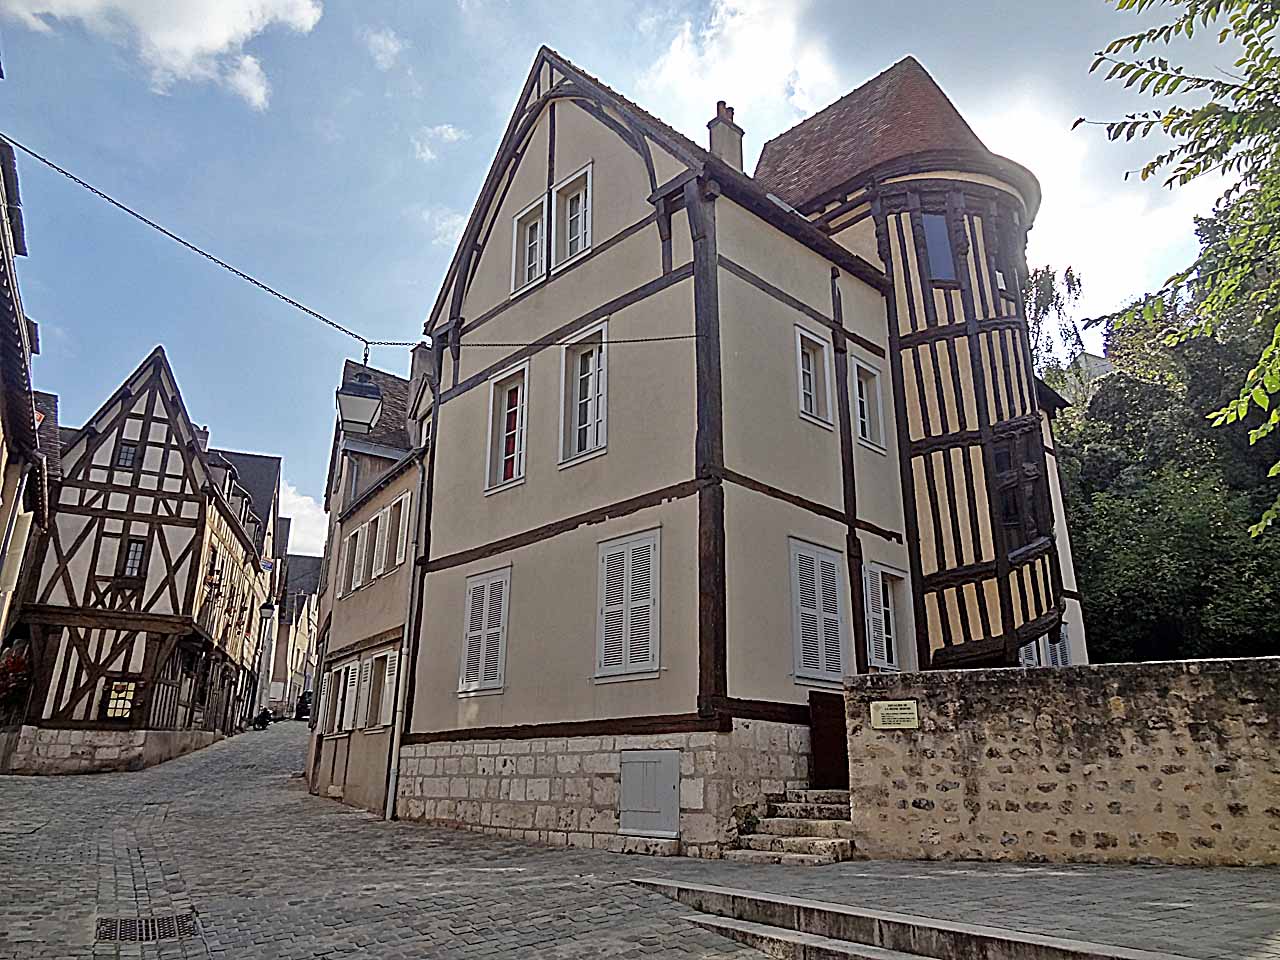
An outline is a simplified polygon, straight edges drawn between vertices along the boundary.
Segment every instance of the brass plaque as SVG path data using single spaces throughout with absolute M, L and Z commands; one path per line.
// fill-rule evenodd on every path
M 885 701 L 873 701 L 870 706 L 871 716 L 872 729 L 919 729 L 920 725 L 917 700 L 887 700 Z

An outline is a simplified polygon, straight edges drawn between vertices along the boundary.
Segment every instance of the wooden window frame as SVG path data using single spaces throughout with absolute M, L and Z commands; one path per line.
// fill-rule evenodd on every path
M 502 694 L 505 688 L 505 667 L 508 637 L 511 585 L 511 566 L 507 565 L 465 578 L 464 593 L 464 635 L 460 653 L 458 698 Z M 484 664 L 488 634 L 494 629 L 489 626 L 492 598 L 492 583 L 504 583 L 499 612 L 498 641 L 496 678 L 486 680 L 484 676 Z M 471 628 L 472 592 L 475 587 L 483 587 L 485 591 L 481 613 L 480 646 L 477 678 L 468 680 L 467 671 L 472 636 L 476 633 Z
M 563 468 L 605 454 L 608 448 L 608 387 L 609 383 L 608 360 L 608 322 L 604 321 L 584 331 L 571 340 L 562 345 L 560 369 L 561 399 L 559 418 L 560 434 L 558 465 Z M 596 443 L 579 450 L 576 445 L 578 427 L 576 421 L 580 402 L 577 395 L 581 377 L 578 371 L 578 359 L 589 349 L 598 351 L 597 367 L 592 379 L 594 387 L 591 406 Z M 598 342 L 587 344 L 598 337 Z
M 595 680 L 600 683 L 627 680 L 654 679 L 660 674 L 661 664 L 661 527 L 628 534 L 600 542 L 597 549 L 597 614 Z M 632 550 L 640 545 L 651 545 L 649 580 L 649 657 L 644 662 L 632 661 L 630 654 L 630 631 L 632 620 Z M 622 617 L 623 621 L 623 660 L 620 666 L 606 666 L 606 579 L 605 556 L 624 550 Z
M 131 582 L 145 581 L 149 558 L 148 541 L 146 537 L 123 535 L 120 539 L 120 547 L 117 562 L 116 579 Z M 140 544 L 140 552 L 138 556 L 138 569 L 136 573 L 129 573 L 131 547 L 136 544 Z
M 495 375 L 490 381 L 485 470 L 484 495 L 488 495 L 520 485 L 525 481 L 527 462 L 527 431 L 529 396 L 529 364 L 527 360 Z M 514 450 L 515 464 L 512 477 L 503 479 L 502 474 L 506 456 L 503 452 L 507 435 L 505 414 L 506 408 L 498 406 L 500 390 L 504 402 L 506 388 L 518 377 L 520 382 L 521 392 L 517 413 Z M 498 435 L 500 426 L 503 431 Z
M 548 276 L 547 263 L 548 256 L 547 227 L 549 219 L 548 197 L 544 194 L 513 216 L 512 241 L 512 295 L 534 285 Z M 526 227 L 536 221 L 539 225 L 537 272 L 531 278 L 528 274 L 528 249 Z
M 118 469 L 133 469 L 137 462 L 137 458 L 139 450 L 139 442 L 133 441 L 122 440 L 117 447 L 116 456 L 114 467 Z M 125 450 L 129 451 L 128 462 L 125 462 Z
M 832 352 L 830 343 L 798 323 L 795 327 L 795 368 L 797 395 L 797 410 L 801 419 L 829 430 L 834 430 L 832 391 Z M 816 354 L 816 360 L 810 372 L 814 382 L 810 391 L 805 389 L 805 358 Z M 815 413 L 805 410 L 806 393 L 812 393 Z
M 139 699 L 143 686 L 143 678 L 141 674 L 116 671 L 103 673 L 103 685 L 97 711 L 97 718 L 99 722 L 111 724 L 127 725 L 131 723 L 140 705 Z M 110 716 L 111 706 L 114 699 L 113 688 L 117 682 L 129 685 L 128 712 L 122 716 Z

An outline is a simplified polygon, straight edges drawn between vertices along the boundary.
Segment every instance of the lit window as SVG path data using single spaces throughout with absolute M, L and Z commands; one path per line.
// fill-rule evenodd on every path
M 108 679 L 107 688 L 104 692 L 102 711 L 102 718 L 112 720 L 127 720 L 131 715 L 137 686 L 135 681 L 119 679 L 115 680 Z
M 830 410 L 828 355 L 826 342 L 817 338 L 796 326 L 797 380 L 800 416 L 829 427 L 832 421 Z
M 562 458 L 566 460 L 603 448 L 606 442 L 606 363 L 605 330 L 601 329 L 584 339 L 566 346 L 564 352 L 565 407 L 564 412 L 565 433 Z
M 489 472 L 486 486 L 492 489 L 516 481 L 524 477 L 525 451 L 525 413 L 526 371 L 522 369 L 494 383 L 491 398 L 492 415 L 489 446 L 490 454 Z
M 136 578 L 142 576 L 145 551 L 145 540 L 138 538 L 130 538 L 126 541 L 121 570 L 121 576 L 129 578 Z
M 929 272 L 931 280 L 955 281 L 957 277 L 955 264 L 946 217 L 940 214 L 924 214 L 922 217 L 928 261 Z
M 133 467 L 136 461 L 137 445 L 131 442 L 122 442 L 118 448 L 116 465 L 120 467 L 129 468 Z
M 857 428 L 859 439 L 878 447 L 883 447 L 884 443 L 881 409 L 879 378 L 878 373 L 872 368 L 857 364 L 856 374 Z
M 540 200 L 516 217 L 514 238 L 515 260 L 513 282 L 513 290 L 522 288 L 540 278 L 545 271 L 544 246 L 544 201 Z

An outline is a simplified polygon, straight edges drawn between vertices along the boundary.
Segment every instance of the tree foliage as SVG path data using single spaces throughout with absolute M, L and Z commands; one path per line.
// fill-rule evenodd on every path
M 1068 266 L 1060 272 L 1047 265 L 1032 269 L 1027 278 L 1024 293 L 1025 313 L 1027 318 L 1033 365 L 1038 374 L 1043 375 L 1047 369 L 1062 367 L 1084 348 L 1079 328 L 1074 318 L 1074 311 L 1082 292 L 1082 279 L 1072 266 Z
M 1220 228 L 1202 237 L 1201 252 L 1194 262 L 1112 319 L 1120 322 L 1165 325 L 1165 339 L 1172 344 L 1215 335 L 1226 323 L 1249 324 L 1259 336 L 1259 350 L 1228 396 L 1222 397 L 1210 416 L 1215 427 L 1239 426 L 1254 445 L 1280 431 L 1280 163 L 1280 59 L 1275 50 L 1275 35 L 1280 19 L 1280 5 L 1271 0 L 1112 0 L 1119 10 L 1142 15 L 1160 7 L 1171 11 L 1171 21 L 1118 38 L 1098 53 L 1091 69 L 1167 105 L 1103 124 L 1110 140 L 1131 140 L 1161 133 L 1170 143 L 1139 170 L 1142 180 L 1161 177 L 1172 188 L 1214 171 L 1230 179 L 1215 213 Z M 1205 30 L 1216 30 L 1219 45 L 1234 44 L 1240 49 L 1231 72 L 1219 76 L 1196 75 L 1152 53 Z M 1255 537 L 1280 518 L 1280 496 L 1275 496 L 1250 528 Z M 1279 459 L 1268 467 L 1271 478 L 1280 477 Z

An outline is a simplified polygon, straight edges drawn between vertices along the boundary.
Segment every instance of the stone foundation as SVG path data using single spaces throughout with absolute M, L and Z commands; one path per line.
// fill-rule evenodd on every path
M 1280 865 L 1280 657 L 1259 659 L 1090 665 L 1055 669 L 994 669 L 859 676 L 845 680 L 855 840 L 860 853 L 879 858 L 1168 863 L 1203 865 Z M 869 704 L 877 700 L 909 700 L 918 704 L 919 729 L 872 729 Z
M 222 733 L 200 730 L 116 730 L 49 728 L 24 725 L 17 731 L 16 742 L 9 757 L 7 767 L 0 772 L 27 775 L 71 774 L 139 770 L 203 748 L 223 738 Z
M 747 816 L 762 816 L 766 798 L 808 786 L 810 745 L 808 727 L 735 718 L 732 731 L 488 741 L 437 742 L 403 747 L 396 807 L 398 817 L 559 846 L 590 847 L 612 851 L 715 858 L 736 842 L 738 825 Z M 620 751 L 672 749 L 680 751 L 679 840 L 630 836 L 619 834 Z

